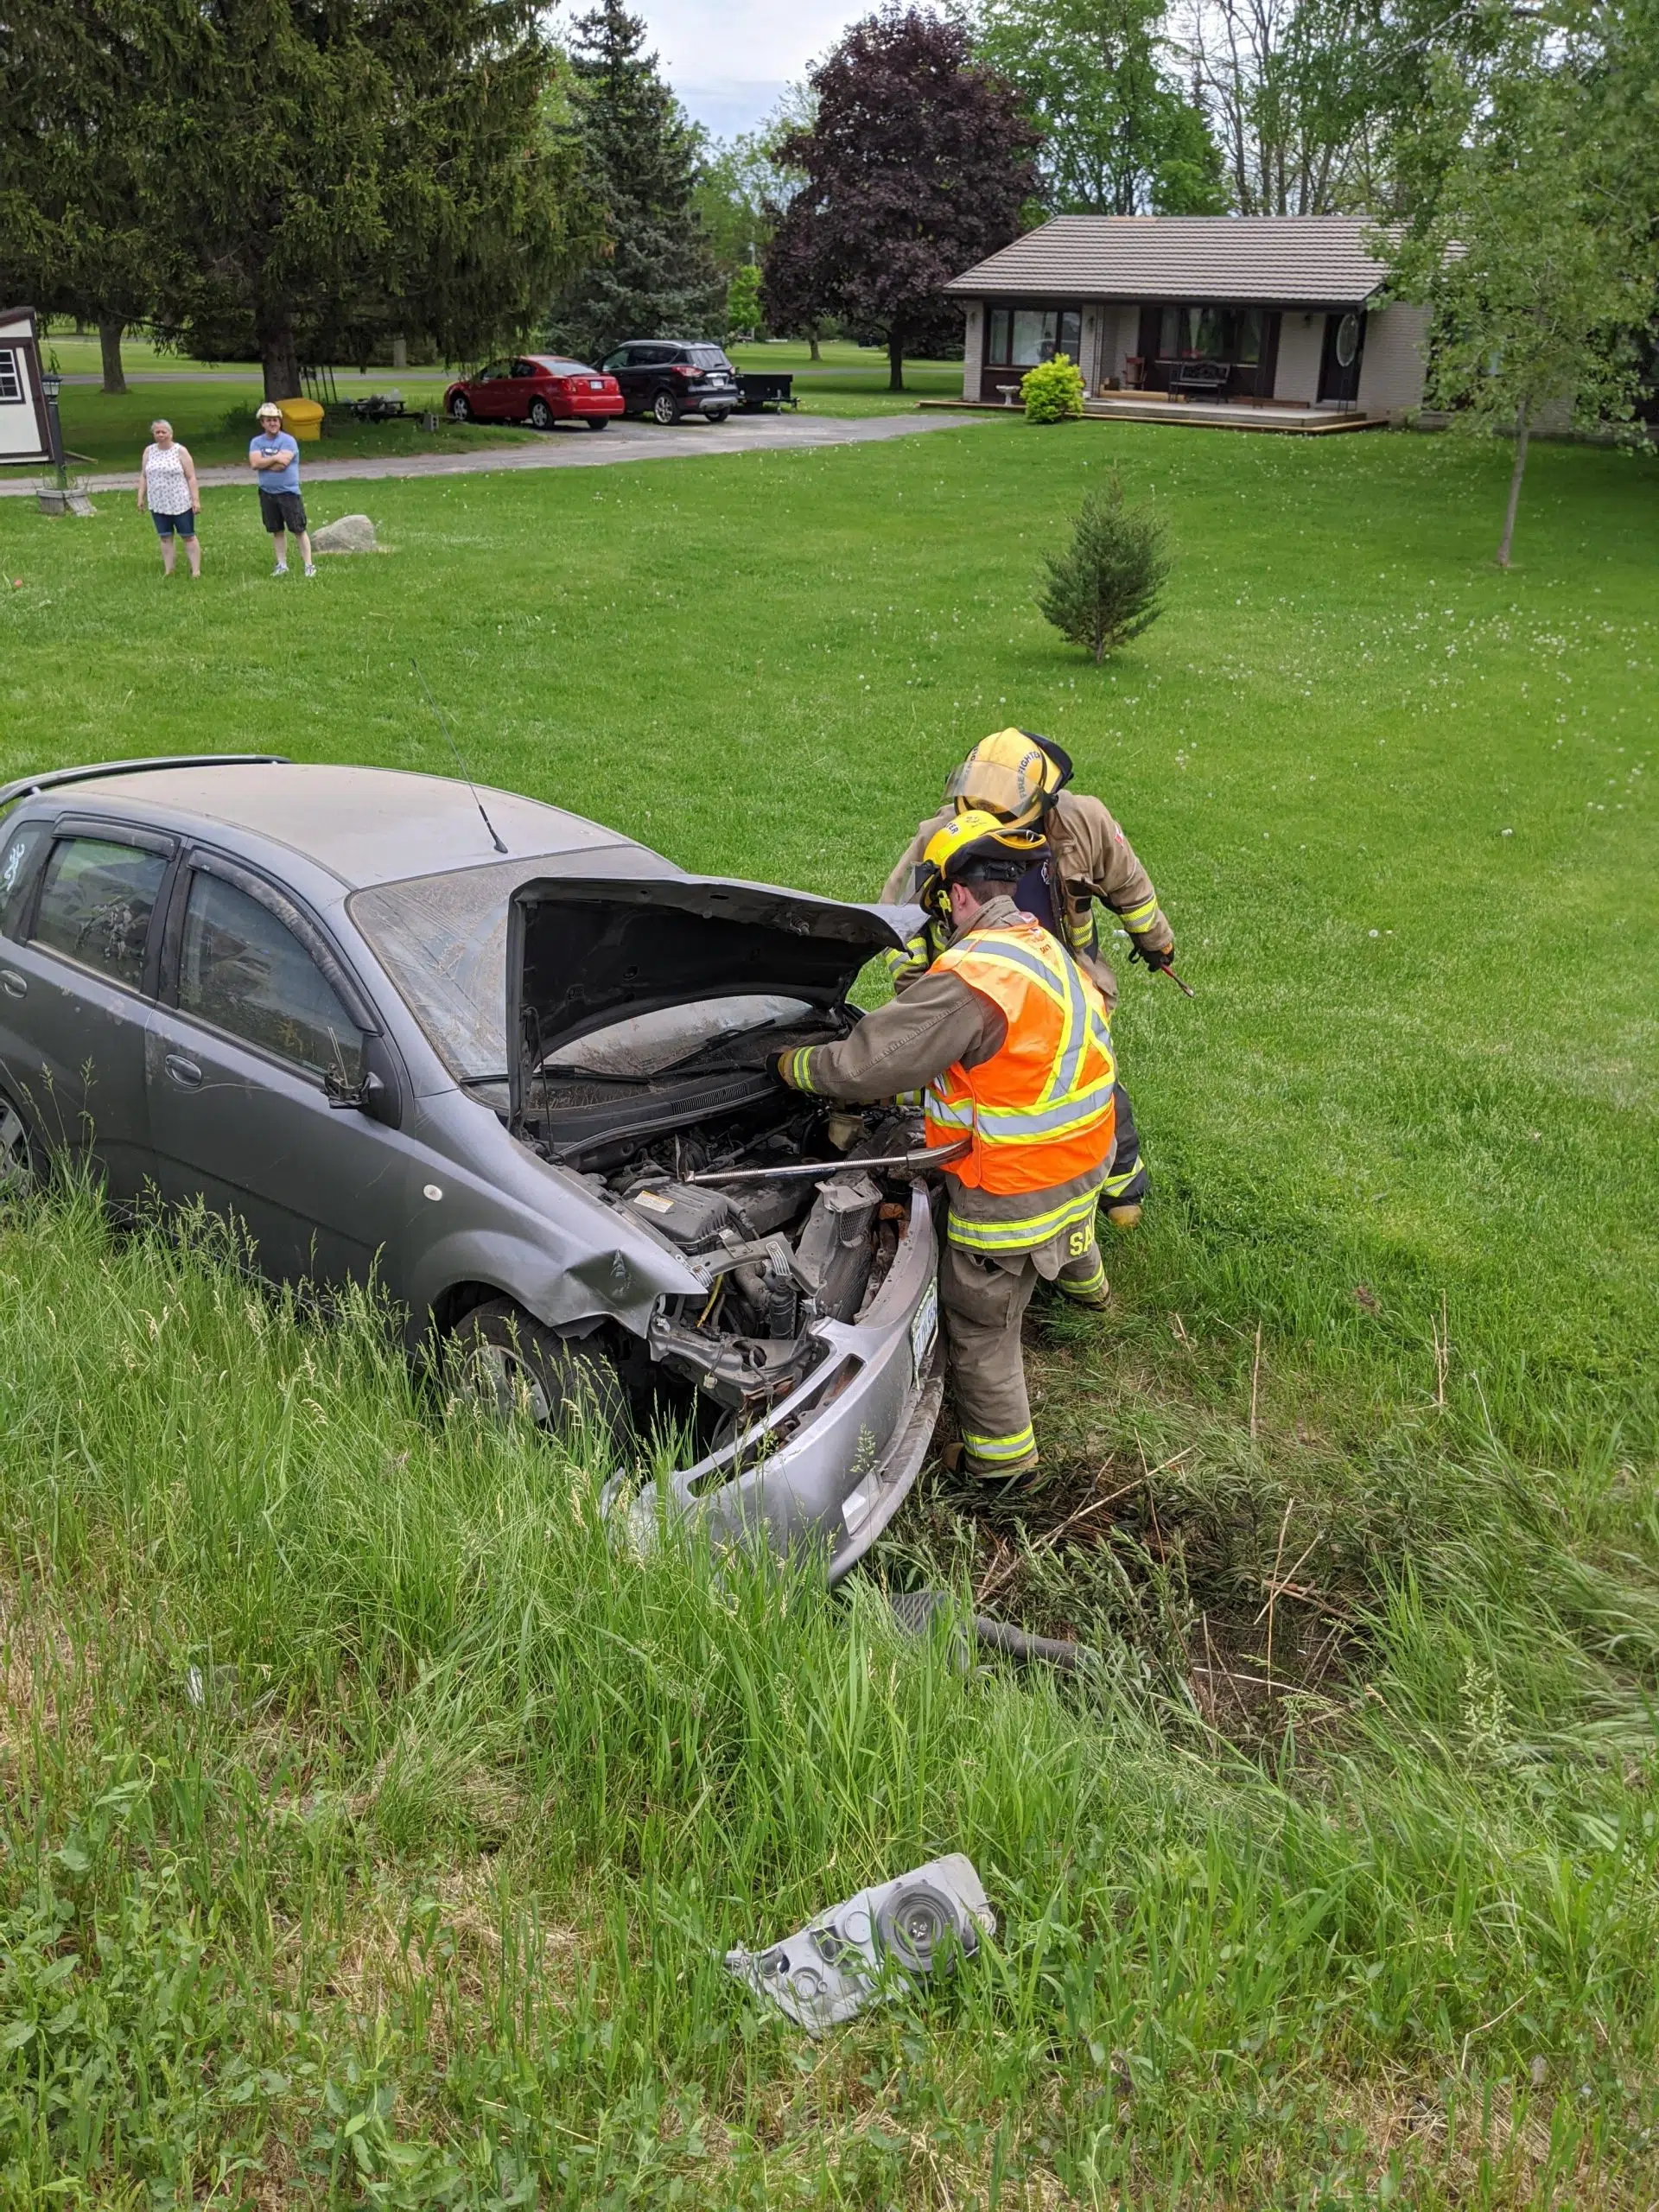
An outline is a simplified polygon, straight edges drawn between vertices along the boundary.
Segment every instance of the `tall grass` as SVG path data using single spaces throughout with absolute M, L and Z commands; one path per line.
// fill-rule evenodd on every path
M 367 1306 L 321 1322 L 266 1298 L 214 1251 L 112 1233 L 85 1198 L 40 1201 L 2 1224 L 6 1854 L 0 1877 L 0 2176 L 10 2201 L 115 2203 L 292 2188 L 302 2198 L 405 2204 L 936 2204 L 1349 2202 L 1636 2202 L 1649 2194 L 1659 1853 L 1649 1704 L 1658 1651 L 1649 1576 L 1631 1557 L 1580 1565 L 1554 1511 L 1499 1460 L 1442 1471 L 1411 1561 L 1375 1588 L 1363 1659 L 1303 1752 L 1293 1717 L 1274 1770 L 1233 1752 L 1169 1678 L 1125 1652 L 1074 1686 L 958 1664 L 949 1623 L 923 1646 L 899 1638 L 870 1579 L 837 1599 L 773 1563 L 713 1562 L 694 1538 L 639 1559 L 601 1521 L 596 1473 L 417 1384 Z M 723 1975 L 722 1951 L 789 1931 L 822 1904 L 947 1847 L 975 1856 L 1001 1920 L 997 1942 L 953 1983 L 810 2047 Z

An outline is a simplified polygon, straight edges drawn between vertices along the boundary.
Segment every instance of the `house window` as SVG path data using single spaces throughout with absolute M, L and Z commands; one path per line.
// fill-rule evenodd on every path
M 1163 308 L 1160 317 L 1159 357 L 1168 359 L 1217 359 L 1252 365 L 1260 362 L 1263 327 L 1263 312 L 1257 308 L 1234 309 L 1222 306 L 1189 303 Z
M 1081 350 L 1082 317 L 1080 308 L 1017 307 L 992 308 L 988 318 L 987 364 L 1022 368 L 1038 365 L 1061 353 L 1075 362 Z
M 22 404 L 25 397 L 17 353 L 14 349 L 0 347 L 0 404 Z

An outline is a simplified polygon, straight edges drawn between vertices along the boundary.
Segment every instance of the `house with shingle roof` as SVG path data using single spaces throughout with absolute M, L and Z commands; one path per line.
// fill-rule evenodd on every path
M 1419 306 L 1376 303 L 1388 272 L 1364 243 L 1376 226 L 1362 217 L 1190 217 L 1076 215 L 1055 218 L 956 278 L 946 289 L 967 310 L 963 397 L 973 403 L 1008 398 L 1026 370 L 1062 352 L 1078 363 L 1090 397 L 1122 394 L 1338 411 L 1393 420 L 1422 402 L 1427 312 Z

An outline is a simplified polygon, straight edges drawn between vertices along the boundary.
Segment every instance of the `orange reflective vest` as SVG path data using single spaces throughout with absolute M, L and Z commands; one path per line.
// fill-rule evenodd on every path
M 1047 1190 L 1088 1174 L 1109 1161 L 1115 1142 L 1115 1066 L 1104 1001 L 1097 988 L 1050 933 L 1036 920 L 970 932 L 945 950 L 936 963 L 998 1007 L 1007 1024 L 1005 1043 L 991 1058 L 970 1070 L 956 1062 L 930 1085 L 925 1100 L 927 1144 L 947 1146 L 970 1134 L 973 1148 L 946 1171 L 963 1185 L 998 1195 Z

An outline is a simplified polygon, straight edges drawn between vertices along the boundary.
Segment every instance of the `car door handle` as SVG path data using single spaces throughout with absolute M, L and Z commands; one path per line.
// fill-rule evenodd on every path
M 199 1065 L 181 1055 L 170 1053 L 165 1056 L 164 1065 L 167 1074 L 174 1083 L 183 1088 L 193 1089 L 200 1085 L 202 1080 L 202 1071 Z
M 20 1000 L 27 996 L 28 984 L 25 977 L 15 970 L 0 969 L 0 988 L 3 988 L 7 995 Z

